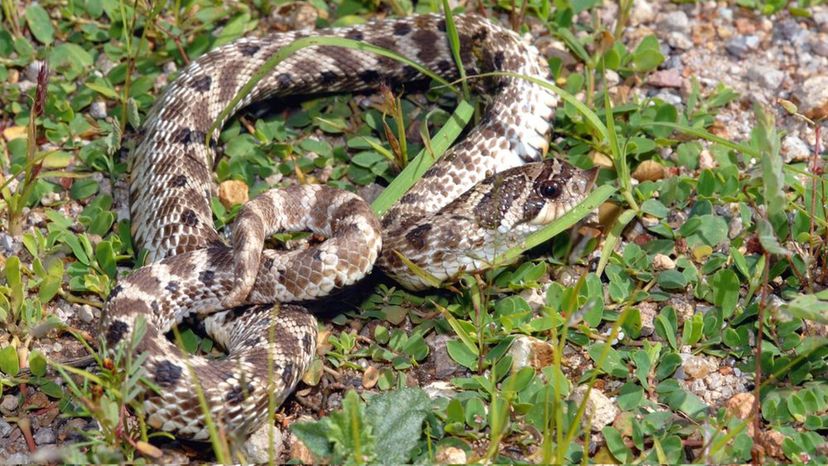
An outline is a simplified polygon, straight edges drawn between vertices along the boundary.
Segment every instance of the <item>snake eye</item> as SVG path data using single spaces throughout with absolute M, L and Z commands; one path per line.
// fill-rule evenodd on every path
M 541 196 L 548 199 L 554 199 L 560 196 L 562 192 L 562 188 L 559 182 L 552 180 L 549 180 L 542 182 L 538 188 L 538 191 Z

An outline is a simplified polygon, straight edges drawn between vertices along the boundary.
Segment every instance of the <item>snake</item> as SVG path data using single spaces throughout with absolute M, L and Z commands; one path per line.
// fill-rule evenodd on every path
M 207 440 L 211 425 L 242 438 L 257 430 L 294 389 L 316 354 L 317 320 L 302 304 L 363 279 L 375 266 L 405 288 L 415 291 L 431 287 L 434 280 L 450 282 L 463 273 L 491 268 L 498 254 L 572 209 L 589 194 L 594 174 L 547 154 L 558 97 L 540 83 L 550 78 L 548 66 L 533 45 L 516 33 L 481 16 L 457 13 L 449 23 L 440 13 L 381 19 L 347 27 L 274 33 L 263 37 L 244 37 L 206 53 L 184 68 L 147 112 L 130 159 L 129 197 L 132 234 L 136 250 L 146 251 L 146 264 L 118 281 L 105 304 L 101 330 L 104 343 L 110 351 L 127 346 L 140 355 L 142 407 L 148 426 L 186 439 Z M 271 56 L 297 39 L 314 36 L 347 38 L 395 52 L 451 81 L 465 76 L 490 75 L 469 81 L 486 102 L 476 125 L 428 169 L 406 194 L 378 218 L 367 203 L 354 193 L 319 184 L 299 184 L 267 191 L 241 207 L 227 241 L 214 226 L 210 203 L 217 189 L 212 171 L 223 110 Z M 426 81 L 428 77 L 406 62 L 358 48 L 316 45 L 300 49 L 273 68 L 232 109 L 231 115 L 253 103 L 287 96 L 355 92 Z M 167 333 L 187 318 L 198 318 L 207 334 L 228 353 L 222 358 L 185 354 Z M 265 240 L 275 232 L 312 231 L 325 241 L 291 250 L 265 248 Z M 453 51 L 448 30 L 455 30 L 460 44 Z

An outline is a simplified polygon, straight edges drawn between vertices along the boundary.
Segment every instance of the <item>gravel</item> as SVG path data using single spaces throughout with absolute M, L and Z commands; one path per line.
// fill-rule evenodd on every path
M 45 427 L 40 429 L 35 433 L 33 437 L 37 445 L 42 445 L 51 444 L 55 443 L 56 439 L 55 433 L 53 429 L 48 427 Z
M 748 79 L 757 83 L 764 88 L 768 90 L 774 90 L 780 87 L 786 75 L 780 70 L 768 65 L 761 64 L 757 64 L 748 68 L 747 73 L 747 77 Z

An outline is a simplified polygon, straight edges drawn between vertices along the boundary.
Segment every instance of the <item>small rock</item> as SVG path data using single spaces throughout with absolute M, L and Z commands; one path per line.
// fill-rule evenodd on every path
M 655 12 L 651 3 L 645 0 L 638 0 L 633 3 L 633 7 L 630 16 L 631 25 L 638 25 L 652 22 L 655 18 Z
M 796 136 L 792 135 L 787 135 L 782 142 L 781 152 L 784 158 L 785 163 L 806 161 L 811 155 L 811 149 L 803 140 Z
M 449 355 L 447 349 L 447 344 L 452 338 L 447 335 L 437 334 L 427 336 L 425 340 L 430 350 L 431 355 L 430 358 L 434 365 L 434 377 L 441 380 L 445 379 L 462 370 L 462 369 Z
M 664 166 L 654 160 L 645 160 L 638 165 L 631 176 L 635 179 L 642 182 L 645 181 L 656 181 L 664 178 L 665 172 Z
M 7 255 L 10 255 L 14 253 L 14 242 L 13 238 L 9 235 L 5 233 L 0 233 L 0 246 Z
M 780 432 L 772 430 L 760 432 L 762 440 L 762 444 L 765 449 L 765 453 L 771 457 L 782 460 L 787 459 L 783 450 L 783 443 L 786 437 Z
M 243 446 L 248 460 L 253 463 L 262 464 L 268 463 L 272 460 L 278 460 L 281 453 L 283 442 L 283 434 L 281 430 L 275 426 L 269 423 L 265 423 L 262 427 L 257 430 L 244 442 Z M 270 436 L 271 428 L 273 437 L 272 450 L 272 456 L 270 452 Z
M 752 81 L 756 82 L 767 90 L 776 90 L 781 85 L 785 75 L 783 72 L 771 66 L 766 65 L 756 64 L 757 65 L 750 66 L 747 71 L 747 78 Z
M 248 199 L 248 187 L 245 182 L 238 180 L 226 180 L 219 185 L 218 192 L 218 196 L 221 203 L 228 209 L 235 205 L 247 203 Z
M 751 35 L 750 36 L 738 35 L 727 41 L 725 48 L 728 52 L 738 58 L 745 58 L 749 53 L 757 48 L 759 44 L 759 40 L 757 36 Z
M 374 366 L 368 366 L 363 373 L 362 382 L 363 388 L 370 389 L 374 387 L 378 381 L 379 377 L 379 373 L 378 369 Z
M 649 301 L 644 301 L 639 304 L 638 307 L 641 323 L 641 327 L 640 334 L 645 337 L 652 335 L 654 331 L 654 320 L 658 312 L 657 305 L 655 302 Z
M 40 429 L 35 433 L 33 437 L 37 445 L 54 444 L 56 439 L 54 429 L 46 427 Z
M 0 459 L 1 463 L 7 465 L 22 465 L 31 463 L 29 455 L 24 453 L 17 453 L 10 455 L 4 459 Z
M 742 17 L 735 20 L 734 24 L 738 33 L 743 34 L 753 34 L 756 30 L 754 22 L 747 18 Z
M 667 43 L 672 47 L 682 50 L 689 50 L 693 48 L 694 44 L 691 38 L 687 34 L 682 32 L 674 31 L 675 32 L 670 32 L 667 38 Z
M 48 192 L 43 195 L 40 201 L 43 206 L 53 206 L 59 203 L 61 200 L 60 194 L 56 192 Z
M 618 414 L 619 410 L 611 399 L 599 390 L 593 387 L 589 394 L 589 398 L 586 403 L 586 409 L 584 415 L 584 422 L 589 420 L 591 429 L 596 432 L 600 431 L 604 427 L 612 423 Z M 572 394 L 571 398 L 578 406 L 582 402 L 588 388 L 585 384 L 577 388 Z
M 440 464 L 466 464 L 467 458 L 465 451 L 459 448 L 451 446 L 438 449 L 435 458 L 436 462 Z
M 4 438 L 6 437 L 12 432 L 13 428 L 11 424 L 2 419 L 0 419 L 0 438 Z
M 423 387 L 423 389 L 432 401 L 433 400 L 439 398 L 451 399 L 457 395 L 456 392 L 450 383 L 443 381 L 435 381 Z
M 718 14 L 720 18 L 726 22 L 730 22 L 733 21 L 733 9 L 726 7 L 722 7 L 718 9 Z
M 107 116 L 107 106 L 105 101 L 100 100 L 93 102 L 90 106 L 89 113 L 93 118 L 100 119 L 105 119 Z
M 709 374 L 718 370 L 718 367 L 716 363 L 702 356 L 682 354 L 681 356 L 684 361 L 682 365 L 682 368 L 685 374 L 691 379 L 702 379 Z
M 677 69 L 673 68 L 662 70 L 651 73 L 647 79 L 647 83 L 656 87 L 664 87 L 681 88 L 683 80 Z
M 717 163 L 712 155 L 709 150 L 705 148 L 701 152 L 699 158 L 699 170 L 709 169 L 713 169 L 717 167 Z
M 676 266 L 675 262 L 668 256 L 664 254 L 659 253 L 654 256 L 652 265 L 656 271 L 673 270 Z
M 550 344 L 542 340 L 529 336 L 521 335 L 514 340 L 509 350 L 509 354 L 512 358 L 512 371 L 515 372 L 525 367 L 532 367 L 538 370 L 551 364 L 554 356 L 554 347 Z
M 813 52 L 815 54 L 822 57 L 828 57 L 828 33 L 822 33 L 817 36 L 811 41 L 811 49 Z
M 783 41 L 792 45 L 797 45 L 803 42 L 804 39 L 808 38 L 809 31 L 801 27 L 797 21 L 791 18 L 786 18 L 779 21 L 775 22 L 775 27 L 776 31 Z
M 8 414 L 13 412 L 17 409 L 19 405 L 19 401 L 17 395 L 5 395 L 0 403 L 0 409 L 4 414 Z
M 87 304 L 84 304 L 78 309 L 77 314 L 79 319 L 86 323 L 90 323 L 95 319 L 95 315 L 91 306 Z
M 688 16 L 682 10 L 677 10 L 663 15 L 659 23 L 660 28 L 669 32 L 675 32 L 688 33 L 690 30 L 690 24 Z
M 822 10 L 814 12 L 812 18 L 822 32 L 828 32 L 828 8 Z
M 828 118 L 828 74 L 821 74 L 809 78 L 803 82 L 797 93 L 797 97 L 799 101 L 799 111 L 812 120 L 819 120 Z

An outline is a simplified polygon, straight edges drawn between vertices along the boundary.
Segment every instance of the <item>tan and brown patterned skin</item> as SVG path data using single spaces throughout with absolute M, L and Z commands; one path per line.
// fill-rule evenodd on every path
M 219 113 L 262 64 L 279 48 L 311 33 L 295 32 L 240 40 L 207 53 L 184 69 L 149 112 L 133 157 L 130 191 L 133 234 L 136 245 L 147 251 L 149 265 L 134 272 L 113 289 L 105 314 L 104 335 L 110 347 L 129 340 L 138 316 L 146 317 L 148 330 L 137 349 L 149 353 L 143 370 L 161 390 L 147 391 L 144 405 L 150 426 L 193 439 L 209 438 L 194 383 L 204 389 L 212 417 L 227 431 L 244 437 L 268 418 L 269 395 L 278 404 L 291 392 L 313 357 L 316 337 L 316 320 L 301 307 L 283 303 L 314 298 L 354 282 L 370 272 L 374 262 L 408 289 L 420 289 L 426 286 L 399 258 L 399 253 L 440 279 L 449 280 L 463 271 L 486 268 L 494 256 L 580 202 L 589 191 L 592 175 L 553 158 L 543 161 L 557 97 L 529 80 L 502 76 L 484 81 L 489 99 L 482 121 L 459 143 L 449 150 L 398 203 L 377 221 L 366 204 L 354 195 L 321 186 L 299 186 L 268 192 L 246 205 L 233 227 L 232 246 L 225 245 L 214 228 L 209 203 L 215 188 L 211 171 L 214 149 L 203 144 L 206 133 Z M 387 58 L 349 49 L 325 46 L 305 48 L 286 60 L 256 86 L 238 108 L 270 96 L 370 89 L 382 83 L 403 83 L 423 78 L 414 69 Z M 439 14 L 370 22 L 360 26 L 312 32 L 364 41 L 399 52 L 451 80 L 457 76 L 445 34 L 445 22 Z M 504 71 L 545 79 L 549 71 L 536 50 L 512 32 L 474 15 L 456 15 L 463 63 L 469 75 L 491 71 Z M 229 356 L 219 361 L 184 355 L 163 336 L 177 323 L 191 314 L 202 316 L 206 331 L 228 350 Z M 330 238 L 317 247 L 293 252 L 262 250 L 264 238 L 275 231 L 311 229 Z

